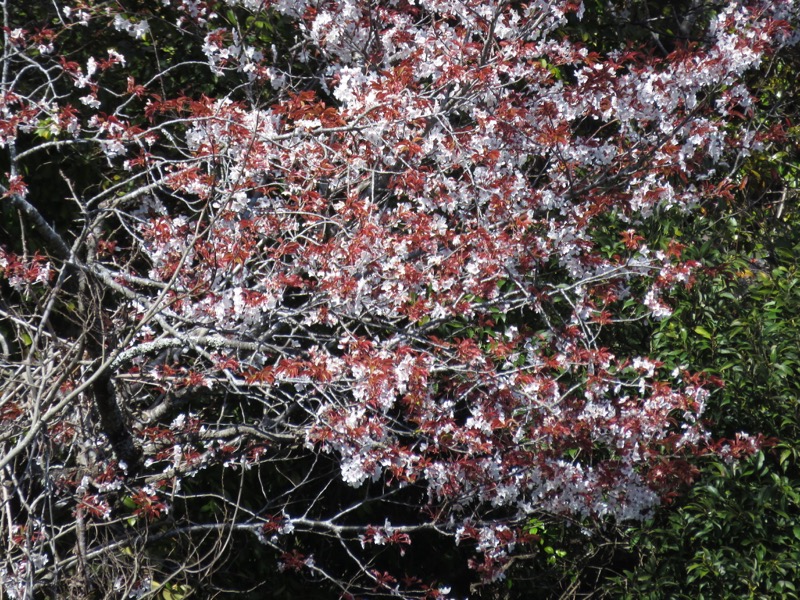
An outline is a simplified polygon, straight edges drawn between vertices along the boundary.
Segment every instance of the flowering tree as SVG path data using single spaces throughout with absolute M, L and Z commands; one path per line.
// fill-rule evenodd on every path
M 515 555 L 535 552 L 534 517 L 637 520 L 693 478 L 688 456 L 713 451 L 734 458 L 756 447 L 753 438 L 711 443 L 699 421 L 711 381 L 687 368 L 665 373 L 630 336 L 670 314 L 669 291 L 690 284 L 698 264 L 683 258 L 683 243 L 648 246 L 647 227 L 665 213 L 687 212 L 732 192 L 739 161 L 781 135 L 781 123 L 750 119 L 756 107 L 746 76 L 794 41 L 795 6 L 788 1 L 732 1 L 707 10 L 694 3 L 680 22 L 683 41 L 597 48 L 567 36 L 585 17 L 581 2 L 480 0 L 358 1 L 166 0 L 152 13 L 86 0 L 72 6 L 41 3 L 18 13 L 4 0 L 0 141 L 3 153 L 3 230 L 10 234 L 0 247 L 2 376 L 0 431 L 2 494 L 0 582 L 11 598 L 37 594 L 186 595 L 229 553 L 231 536 L 245 533 L 268 548 L 282 570 L 295 570 L 348 596 L 447 597 L 450 582 L 393 566 L 423 536 L 462 545 L 480 582 L 501 579 Z

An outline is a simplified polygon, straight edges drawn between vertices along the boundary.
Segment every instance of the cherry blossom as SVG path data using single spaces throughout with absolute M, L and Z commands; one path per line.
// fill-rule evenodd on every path
M 538 0 L 525 4 L 486 0 L 212 2 L 165 0 L 153 17 L 89 0 L 60 8 L 60 30 L 42 51 L 33 32 L 6 22 L 0 113 L 0 142 L 8 168 L 0 192 L 36 240 L 0 246 L 0 277 L 12 296 L 0 308 L 19 341 L 2 352 L 1 472 L 20 499 L 40 511 L 5 513 L 0 529 L 40 526 L 83 545 L 77 558 L 56 557 L 44 534 L 9 543 L 0 571 L 4 589 L 25 599 L 46 582 L 48 568 L 79 575 L 126 531 L 141 540 L 208 534 L 217 527 L 248 534 L 272 550 L 281 570 L 300 573 L 347 593 L 446 598 L 452 588 L 429 582 L 409 584 L 370 562 L 376 547 L 404 555 L 419 533 L 432 531 L 471 551 L 475 576 L 488 583 L 503 578 L 508 561 L 528 543 L 524 523 L 541 513 L 586 522 L 641 519 L 696 475 L 687 458 L 710 451 L 732 460 L 759 446 L 744 434 L 729 444 L 709 439 L 701 419 L 712 382 L 689 370 L 670 374 L 658 362 L 612 342 L 627 322 L 669 319 L 673 290 L 692 285 L 699 263 L 685 258 L 681 242 L 652 246 L 644 226 L 668 211 L 688 213 L 732 185 L 733 165 L 766 144 L 766 133 L 749 119 L 758 104 L 745 76 L 796 41 L 796 8 L 790 1 L 729 1 L 713 9 L 695 40 L 661 53 L 635 45 L 602 51 L 565 34 L 588 10 L 580 1 Z M 94 170 L 78 177 L 69 167 L 61 171 L 62 199 L 73 206 L 74 223 L 52 223 L 29 169 L 56 149 L 74 160 L 88 152 Z M 195 483 L 221 473 L 243 482 L 254 472 L 263 477 L 260 506 L 243 504 L 225 488 L 197 493 Z M 137 598 L 165 576 L 149 558 L 114 576 L 113 588 Z M 195 54 L 162 57 L 154 76 L 131 51 L 152 52 L 164 27 Z M 298 539 L 343 546 L 355 575 L 336 574 Z M 13 478 L 46 481 L 53 503 L 70 507 L 76 523 L 64 524 Z M 265 47 L 252 24 L 279 19 L 292 35 L 288 48 Z M 71 31 L 103 27 L 103 50 L 67 53 Z M 207 81 L 170 86 L 168 80 L 201 70 Z M 403 523 L 382 516 L 401 504 Z M 197 512 L 195 495 L 205 494 L 210 509 Z M 368 505 L 383 525 L 361 519 Z M 280 471 L 295 460 L 307 472 Z M 343 507 L 334 498 L 361 498 Z

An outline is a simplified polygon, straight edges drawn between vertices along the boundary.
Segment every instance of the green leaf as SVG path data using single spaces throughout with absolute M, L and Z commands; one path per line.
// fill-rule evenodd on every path
M 712 338 L 712 334 L 707 330 L 701 326 L 696 326 L 694 329 L 695 333 L 696 333 L 703 337 L 707 339 L 711 339 Z
M 764 466 L 765 456 L 763 452 L 759 451 L 756 456 L 756 469 L 760 469 Z

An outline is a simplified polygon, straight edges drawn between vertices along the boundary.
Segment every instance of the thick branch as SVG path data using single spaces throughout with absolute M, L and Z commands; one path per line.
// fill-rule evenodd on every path
M 108 437 L 114 451 L 119 459 L 127 464 L 130 473 L 135 474 L 140 466 L 142 453 L 135 443 L 128 426 L 116 399 L 116 393 L 109 374 L 104 372 L 94 383 L 92 387 L 103 430 Z

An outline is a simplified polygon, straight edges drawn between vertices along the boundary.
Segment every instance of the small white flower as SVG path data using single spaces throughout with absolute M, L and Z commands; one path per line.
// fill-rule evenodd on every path
M 94 94 L 92 94 L 85 96 L 81 97 L 80 99 L 83 104 L 95 109 L 99 108 L 101 104 Z

